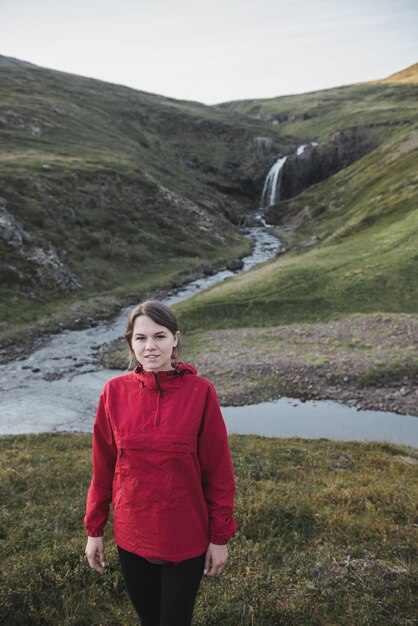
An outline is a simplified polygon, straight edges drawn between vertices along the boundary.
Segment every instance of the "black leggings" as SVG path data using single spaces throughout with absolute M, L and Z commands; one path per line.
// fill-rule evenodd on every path
M 184 560 L 176 565 L 171 563 L 159 565 L 151 563 L 144 558 L 118 547 L 119 557 L 128 594 L 133 605 L 140 618 L 142 626 L 191 626 L 194 606 L 196 597 L 203 573 L 205 557 L 205 553 L 197 557 Z

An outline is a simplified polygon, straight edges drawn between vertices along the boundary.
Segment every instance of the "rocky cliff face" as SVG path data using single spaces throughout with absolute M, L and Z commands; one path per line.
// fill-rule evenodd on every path
M 296 154 L 296 148 L 305 140 L 295 141 L 291 144 L 282 141 L 279 145 L 276 138 L 267 135 L 254 137 L 248 144 L 245 151 L 242 155 L 242 161 L 234 172 L 232 167 L 229 172 L 224 172 L 225 176 L 229 175 L 231 195 L 240 193 L 250 199 L 252 207 L 257 207 L 260 202 L 264 182 L 271 166 L 280 156 L 289 155 L 281 173 L 280 194 L 280 200 L 285 200 L 296 196 L 311 185 L 321 182 L 365 155 L 377 146 L 377 142 L 373 136 L 371 127 L 359 126 L 336 131 L 329 138 L 329 142 L 322 144 L 306 142 L 306 146 L 302 154 Z M 274 209 L 269 208 L 269 216 L 274 214 Z M 224 192 L 228 190 L 224 187 Z
M 370 128 L 361 126 L 344 129 L 333 133 L 326 144 L 311 143 L 307 145 L 302 153 L 290 155 L 283 167 L 280 186 L 280 200 L 284 201 L 294 197 L 307 188 L 328 178 L 362 157 L 378 145 L 372 134 Z M 267 214 L 268 221 L 272 223 L 279 223 L 281 210 L 273 206 L 268 209 Z
M 241 166 L 243 170 L 247 175 L 245 178 L 241 176 L 239 183 L 239 187 L 242 193 L 245 194 L 251 203 L 251 208 L 260 207 L 261 195 L 266 176 L 271 166 L 277 159 L 280 155 L 284 155 L 296 151 L 298 142 L 294 140 L 291 142 L 283 140 L 279 143 L 275 137 L 267 135 L 265 136 L 256 136 L 247 144 L 245 152 L 242 156 L 242 162 Z
M 300 156 L 292 155 L 287 159 L 282 171 L 280 198 L 287 199 L 296 196 L 306 188 L 327 178 L 365 155 L 372 149 L 376 147 L 376 142 L 372 139 L 369 129 L 364 127 L 355 127 L 338 131 L 332 134 L 328 143 L 323 145 L 312 144 L 307 146 Z
M 36 297 L 32 290 L 40 287 L 62 291 L 72 291 L 82 288 L 81 283 L 77 276 L 73 274 L 60 257 L 58 252 L 50 243 L 45 247 L 41 247 L 34 236 L 29 233 L 18 219 L 8 211 L 5 198 L 0 198 L 0 239 L 6 246 L 7 252 L 1 274 L 3 283 L 21 283 L 24 295 L 30 298 Z M 15 262 L 16 256 L 20 258 L 30 270 L 23 273 L 18 270 L 19 263 Z
M 224 210 L 225 214 L 233 224 L 243 224 L 252 216 L 247 213 L 260 205 L 261 191 L 267 173 L 271 165 L 277 158 L 277 154 L 284 154 L 296 150 L 298 143 L 287 139 L 278 140 L 277 136 L 267 135 L 263 136 L 257 135 L 248 139 L 242 146 L 239 156 L 239 161 L 235 158 L 224 162 L 219 170 L 212 173 L 215 177 L 211 182 L 212 186 L 239 204 L 240 210 L 233 211 L 225 205 Z

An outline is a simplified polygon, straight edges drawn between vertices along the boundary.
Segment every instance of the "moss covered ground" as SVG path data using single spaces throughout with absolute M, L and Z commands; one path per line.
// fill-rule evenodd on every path
M 230 443 L 237 483 L 236 510 L 239 532 L 231 543 L 228 569 L 220 578 L 203 580 L 198 597 L 194 624 L 198 626 L 372 626 L 414 625 L 418 614 L 417 481 L 418 455 L 416 450 L 386 444 L 277 439 L 248 436 L 230 436 Z M 109 570 L 102 578 L 88 568 L 84 555 L 85 540 L 82 525 L 85 495 L 90 477 L 90 435 L 61 433 L 0 438 L 1 459 L 0 478 L 1 501 L 0 516 L 0 542 L 2 565 L 0 572 L 0 623 L 10 626 L 39 625 L 129 625 L 136 621 L 125 592 L 115 550 L 109 534 L 108 548 Z

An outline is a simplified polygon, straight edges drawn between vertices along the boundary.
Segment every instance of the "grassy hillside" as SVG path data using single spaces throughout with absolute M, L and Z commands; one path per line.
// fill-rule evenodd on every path
M 254 113 L 268 110 L 278 114 L 289 106 L 300 112 L 311 106 L 316 98 L 315 115 L 306 120 L 283 122 L 286 129 L 297 127 L 299 133 L 311 131 L 318 139 L 336 125 L 362 123 L 367 119 L 372 131 L 379 137 L 379 147 L 325 181 L 313 186 L 293 199 L 281 202 L 267 211 L 268 220 L 277 225 L 279 235 L 290 244 L 290 251 L 272 262 L 217 286 L 177 307 L 184 327 L 224 327 L 324 320 L 354 313 L 387 312 L 416 312 L 418 307 L 418 105 L 418 85 L 383 86 L 350 87 L 297 97 L 250 103 L 231 103 L 228 107 Z M 313 235 L 319 239 L 319 246 L 305 246 Z
M 380 83 L 410 83 L 418 84 L 418 62 L 401 71 L 397 72 L 382 80 L 373 82 Z
M 3 305 L 0 314 L 0 329 L 21 322 L 28 322 L 69 302 L 105 293 L 140 293 L 171 282 L 179 282 L 200 271 L 203 262 L 219 263 L 249 251 L 249 244 L 234 226 L 251 207 L 251 168 L 255 167 L 254 148 L 257 136 L 264 134 L 266 125 L 262 122 L 192 102 L 182 102 L 94 80 L 39 68 L 2 63 L 0 58 L 0 252 L 7 262 L 2 265 L 0 294 Z M 277 129 L 270 129 L 277 148 L 289 148 L 290 144 Z
M 266 99 L 234 101 L 217 105 L 223 110 L 234 111 L 245 114 L 252 118 L 269 121 L 271 125 L 295 136 L 315 139 L 319 141 L 328 141 L 331 134 L 340 129 L 363 126 L 368 127 L 379 139 L 384 140 L 400 127 L 409 125 L 417 121 L 417 85 L 406 81 L 405 84 L 397 84 L 363 83 L 299 95 Z
M 194 623 L 198 626 L 336 626 L 413 624 L 416 615 L 418 583 L 416 533 L 417 517 L 417 452 L 411 449 L 385 444 L 278 439 L 231 435 L 230 442 L 237 484 L 236 515 L 240 530 L 230 544 L 228 567 L 224 574 L 216 579 L 204 578 L 198 595 Z M 90 477 L 90 435 L 64 433 L 1 438 L 0 486 L 3 505 L 0 510 L 0 547 L 2 551 L 0 621 L 8 626 L 87 625 L 128 626 L 136 621 L 125 591 L 114 545 L 107 528 L 109 569 L 103 577 L 90 570 L 84 556 L 85 540 L 82 523 L 86 491 Z

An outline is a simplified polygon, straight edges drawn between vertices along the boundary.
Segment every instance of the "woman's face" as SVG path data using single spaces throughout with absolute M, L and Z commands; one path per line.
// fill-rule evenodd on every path
M 134 324 L 131 344 L 137 360 L 142 366 L 145 371 L 163 371 L 172 369 L 171 359 L 173 348 L 178 344 L 178 332 L 174 336 L 167 327 L 156 324 L 149 316 L 141 315 L 136 318 Z

